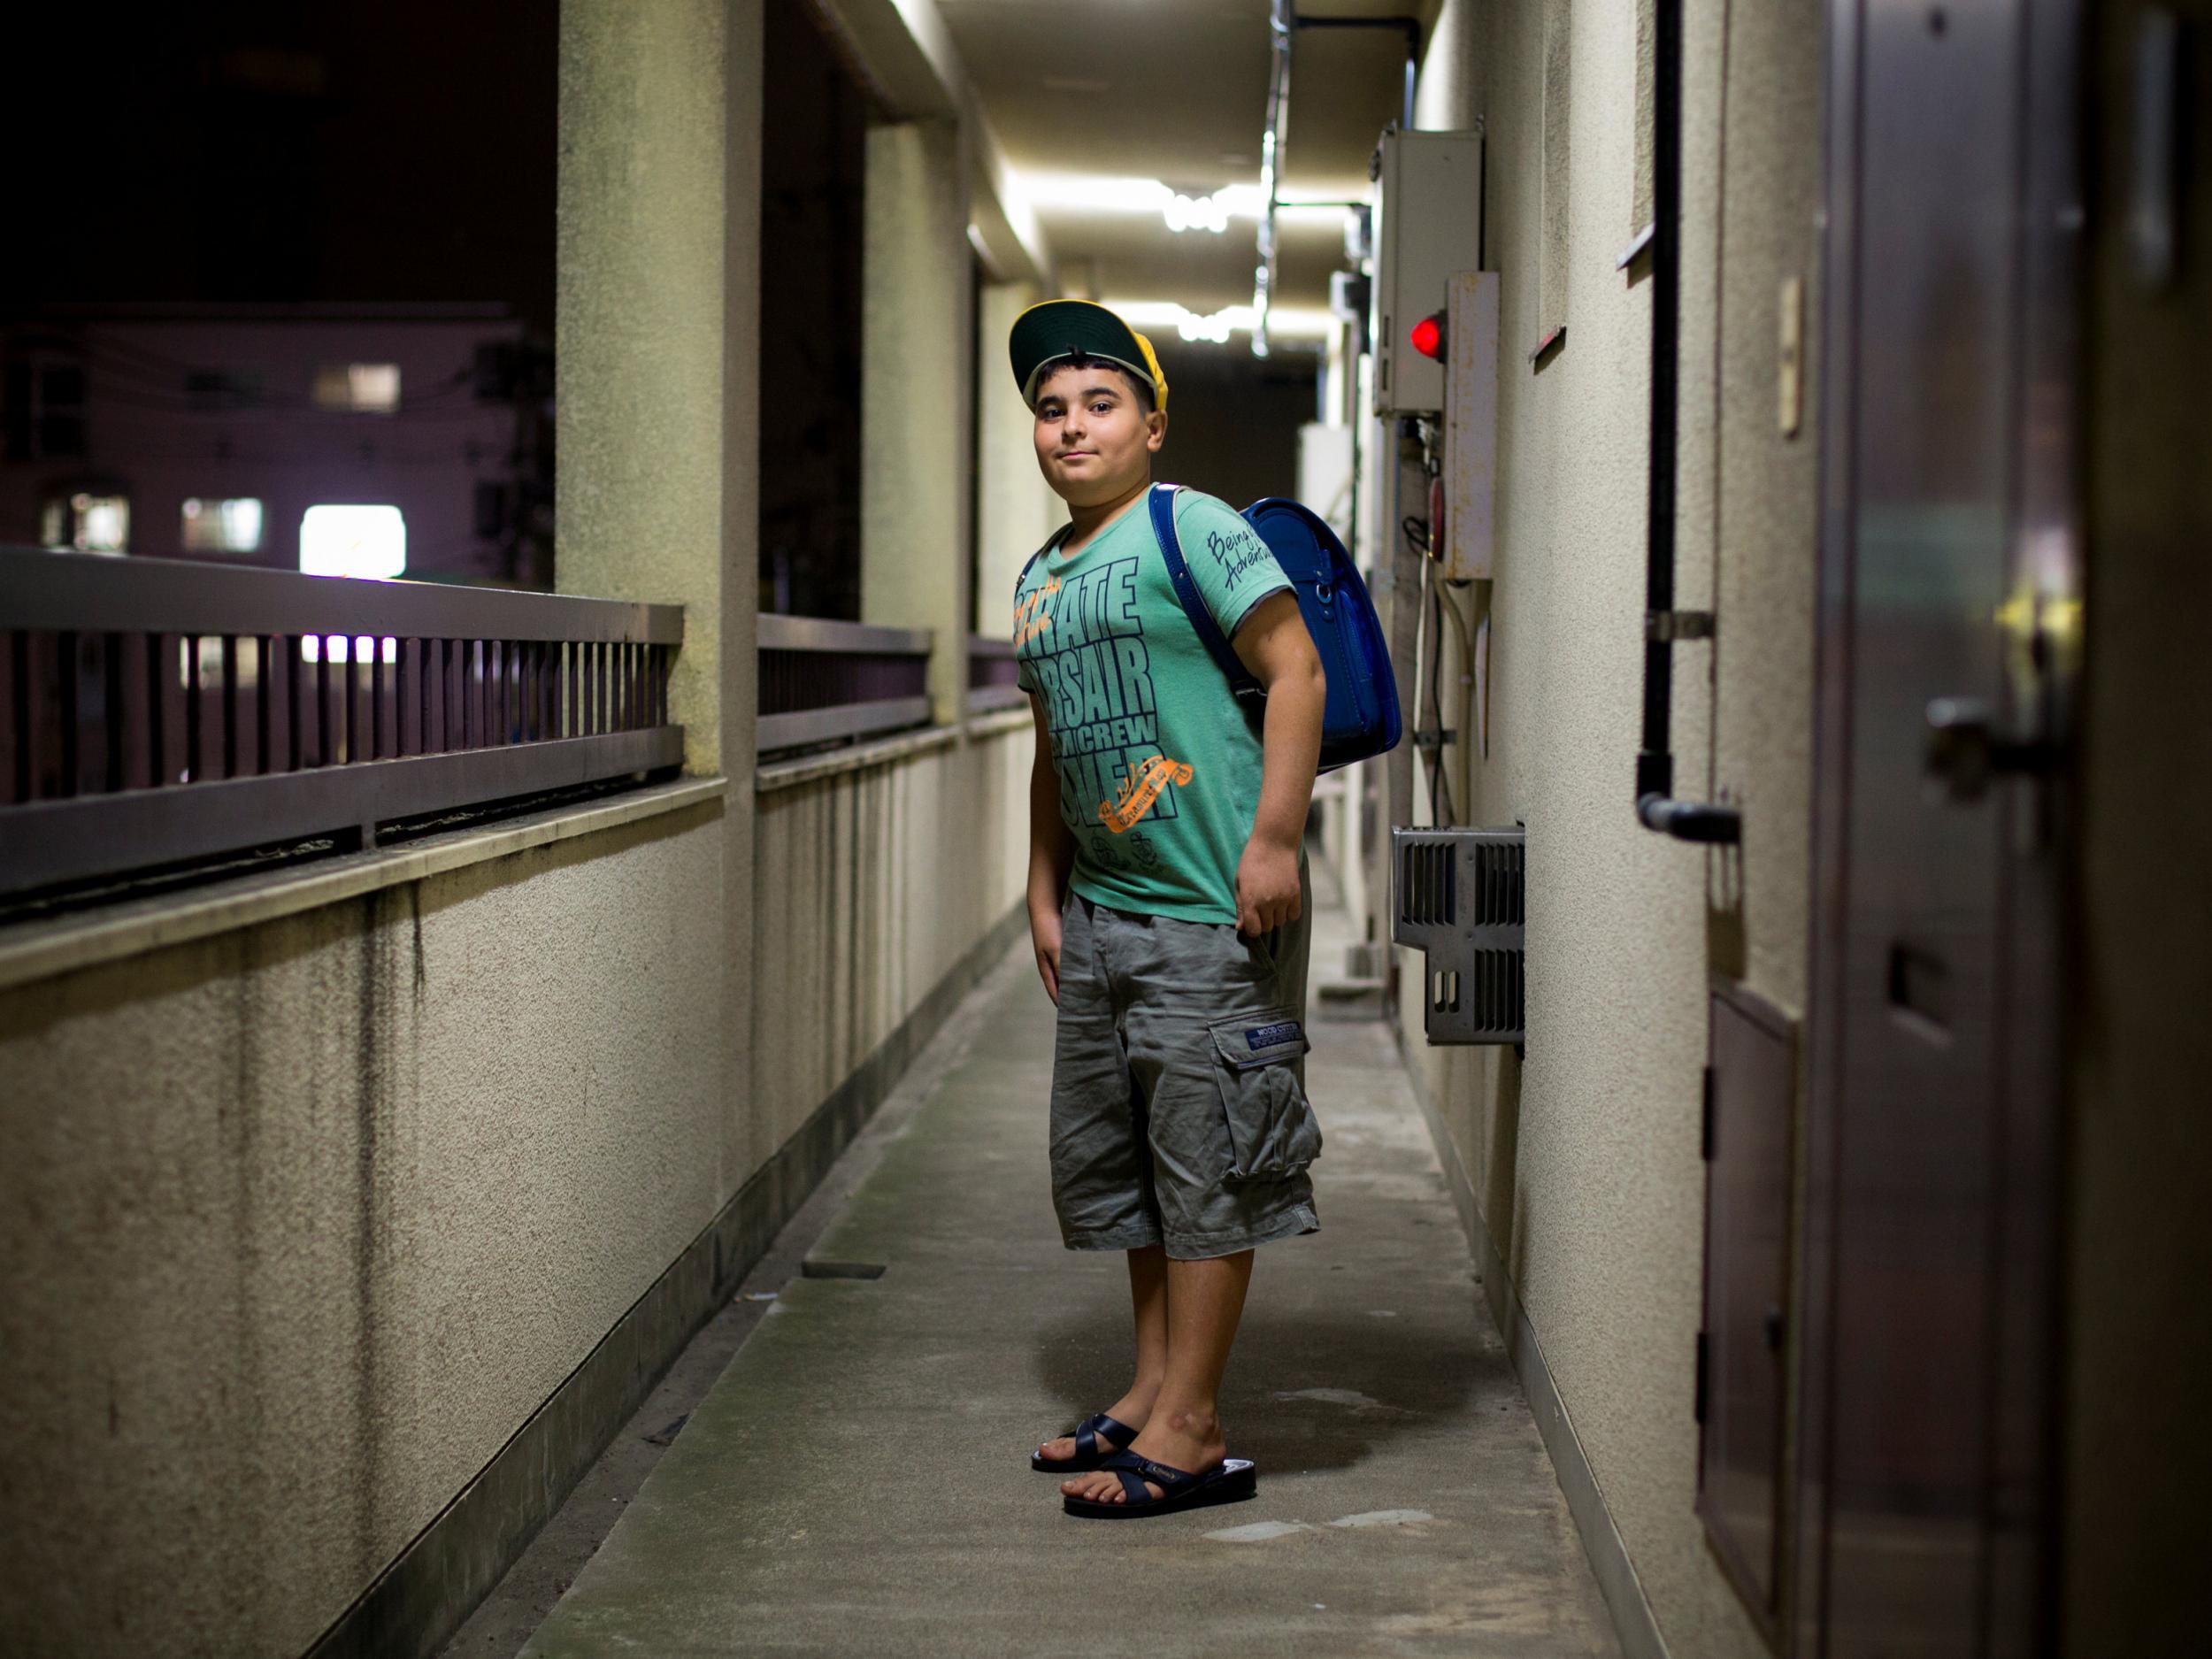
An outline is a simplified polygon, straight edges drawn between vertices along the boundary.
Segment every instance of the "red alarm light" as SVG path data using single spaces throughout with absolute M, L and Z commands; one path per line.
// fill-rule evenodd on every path
M 1443 323 L 1445 313 L 1440 311 L 1424 318 L 1414 325 L 1410 332 L 1410 342 L 1416 350 L 1432 360 L 1441 361 L 1445 344 Z

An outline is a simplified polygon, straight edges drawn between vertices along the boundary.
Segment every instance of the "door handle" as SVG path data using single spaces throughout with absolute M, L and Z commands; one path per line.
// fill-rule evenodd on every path
M 2055 757 L 2052 745 L 2040 740 L 2023 740 L 1999 733 L 1993 711 L 1985 700 L 1967 696 L 1932 699 L 1926 706 L 1924 759 L 1925 772 L 1944 782 L 1951 800 L 1962 803 L 1977 801 L 1985 795 L 1992 781 L 2000 775 L 2043 774 L 2051 771 Z

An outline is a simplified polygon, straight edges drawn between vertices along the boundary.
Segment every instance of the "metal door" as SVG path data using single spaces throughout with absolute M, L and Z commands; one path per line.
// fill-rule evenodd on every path
M 2074 32 L 2070 1 L 1839 0 L 1830 9 L 1828 298 L 1818 689 L 1814 967 L 1794 1651 L 1809 1655 L 2032 1654 L 2046 1642 L 2057 1100 L 2055 771 L 2077 580 L 2073 512 Z

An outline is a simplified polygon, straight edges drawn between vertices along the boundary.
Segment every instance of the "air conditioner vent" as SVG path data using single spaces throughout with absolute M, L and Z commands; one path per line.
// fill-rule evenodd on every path
M 1525 833 L 1517 827 L 1494 830 L 1393 828 L 1394 941 L 1425 951 L 1425 1029 L 1431 1044 L 1517 1044 L 1525 1041 Z

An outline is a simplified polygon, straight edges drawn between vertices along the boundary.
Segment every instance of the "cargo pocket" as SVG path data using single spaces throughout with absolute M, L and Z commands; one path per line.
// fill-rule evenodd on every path
M 1226 1179 L 1232 1181 L 1278 1179 L 1298 1173 L 1321 1154 L 1322 1138 L 1317 1120 L 1290 1064 L 1309 1050 L 1301 1022 L 1279 1011 L 1210 1026 L 1219 1066 L 1217 1073 L 1233 1155 Z

